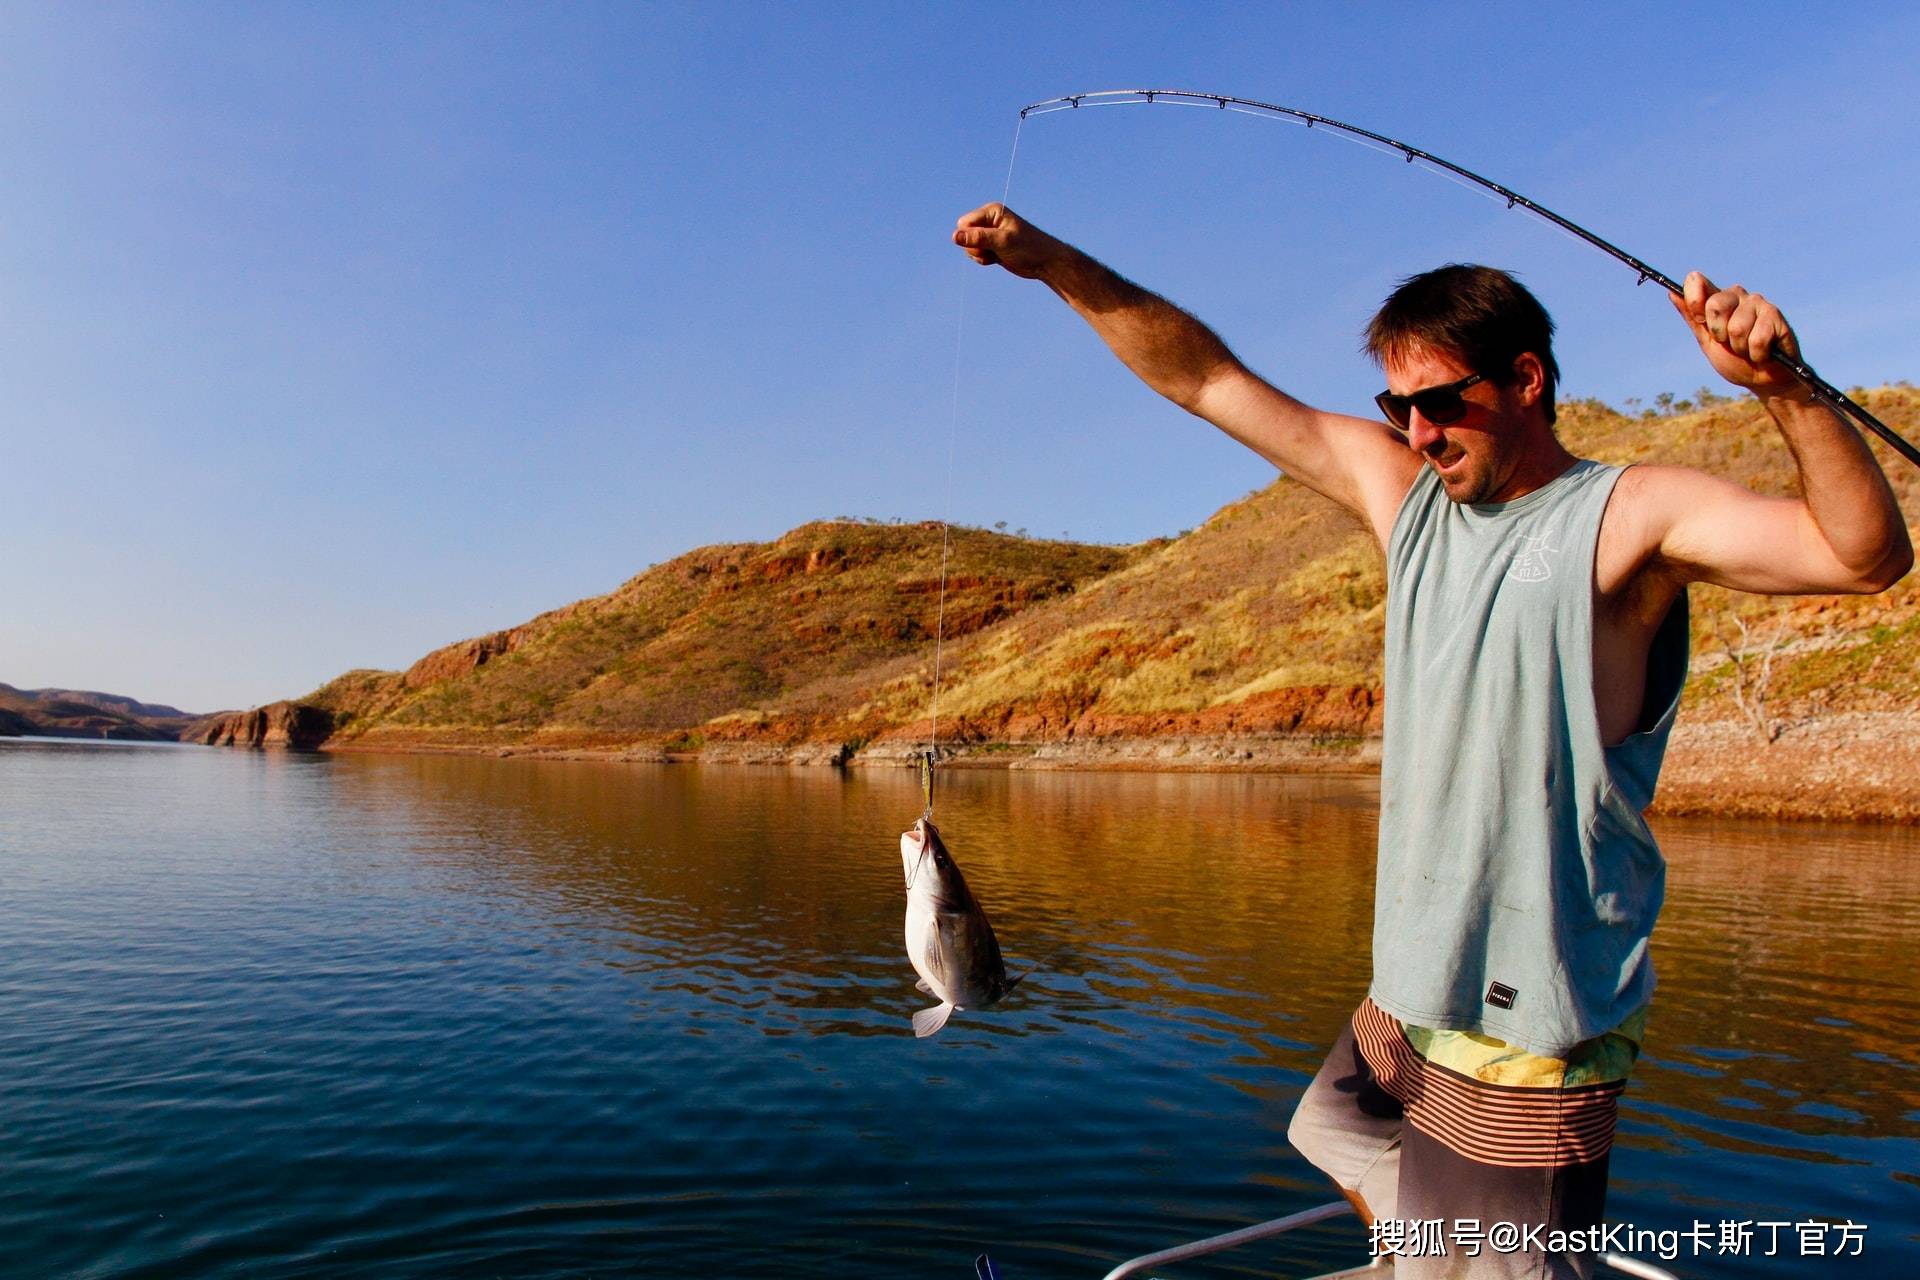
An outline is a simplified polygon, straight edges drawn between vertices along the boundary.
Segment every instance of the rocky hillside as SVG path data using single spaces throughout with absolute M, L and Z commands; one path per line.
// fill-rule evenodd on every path
M 942 741 L 981 755 L 1079 763 L 1364 765 L 1379 724 L 1384 586 L 1380 555 L 1358 522 L 1284 477 L 1223 509 L 1186 536 L 1123 548 L 1023 539 L 972 529 L 954 531 L 939 702 Z M 431 653 L 403 672 L 351 671 L 298 702 L 336 747 L 696 753 L 716 758 L 841 760 L 905 755 L 929 730 L 940 547 L 938 528 L 835 521 L 807 525 L 772 543 L 707 547 L 638 575 L 618 590 Z M 1833 723 L 1871 744 L 1877 717 L 1920 718 L 1920 591 L 1913 577 L 1882 596 L 1769 600 L 1694 588 L 1694 673 L 1685 720 L 1782 759 Z M 1703 396 L 1633 414 L 1578 400 L 1562 407 L 1561 433 L 1576 453 L 1616 462 L 1655 460 L 1703 467 L 1766 492 L 1790 492 L 1794 473 L 1777 433 L 1755 404 Z M 1908 436 L 1920 435 L 1920 393 L 1902 385 L 1856 396 Z M 1920 471 L 1880 450 L 1907 513 L 1920 515 Z M 1707 754 L 1723 770 L 1729 747 L 1719 739 Z
M 900 526 L 837 521 L 806 525 L 771 543 L 708 547 L 646 571 L 607 595 L 577 602 L 514 627 L 436 650 L 403 672 L 350 671 L 299 702 L 330 717 L 333 745 L 401 747 L 479 747 L 602 748 L 646 744 L 658 748 L 696 744 L 710 720 L 785 700 L 798 690 L 833 689 L 850 696 L 876 682 L 876 675 L 931 652 L 940 622 L 941 533 L 936 525 Z M 948 563 L 944 631 L 947 642 L 962 640 L 1032 607 L 1123 569 L 1151 550 L 1031 540 L 972 530 L 954 530 Z
M 334 721 L 330 713 L 318 707 L 284 700 L 242 712 L 224 712 L 198 718 L 180 734 L 182 740 L 217 746 L 316 748 L 326 743 L 333 733 Z

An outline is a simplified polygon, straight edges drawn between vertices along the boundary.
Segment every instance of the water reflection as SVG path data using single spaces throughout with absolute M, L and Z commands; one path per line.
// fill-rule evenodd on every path
M 895 839 L 921 805 L 911 773 L 195 752 L 104 753 L 1 745 L 17 960 L 0 982 L 0 1098 L 21 1193 L 0 1211 L 0 1271 L 30 1257 L 100 1274 L 356 1273 L 557 1275 L 608 1269 L 664 1274 L 957 1275 L 989 1245 L 1016 1277 L 1099 1275 L 1118 1256 L 1319 1202 L 1327 1188 L 1283 1143 L 1292 1102 L 1366 984 L 1376 788 L 1368 778 L 948 772 L 939 820 L 1024 983 L 1012 999 L 917 1043 L 907 1017 L 923 1003 L 901 949 L 902 888 Z M 1668 822 L 1669 904 L 1655 943 L 1661 981 L 1646 1059 L 1627 1100 L 1611 1216 L 1653 1227 L 1704 1219 L 1846 1217 L 1870 1223 L 1869 1256 L 1898 1271 L 1919 1260 L 1912 1170 L 1920 1169 L 1920 1102 L 1912 1046 L 1920 1021 L 1920 971 L 1910 927 L 1920 903 L 1920 835 L 1910 830 Z M 1354 1256 L 1359 1230 L 1330 1225 L 1304 1242 L 1184 1274 L 1289 1274 Z M 1809 1275 L 1818 1261 L 1714 1259 L 1715 1274 Z
M 902 895 L 895 839 L 920 806 L 916 784 L 908 773 L 646 767 L 425 758 L 343 760 L 335 801 L 365 813 L 370 824 L 402 807 L 416 821 L 415 847 L 438 856 L 474 892 L 498 891 L 508 878 L 521 899 L 591 916 L 596 927 L 629 930 L 631 963 L 659 964 L 662 946 L 745 965 L 780 956 L 788 971 L 862 983 L 901 976 L 898 940 Z M 1361 984 L 1371 914 L 1372 812 L 1352 805 L 1372 792 L 1367 780 L 993 774 L 953 772 L 943 785 L 939 818 L 1015 962 L 1037 965 L 1045 984 L 1109 981 L 1141 997 L 1211 995 L 1236 1010 L 1265 974 L 1295 974 L 1284 1009 L 1261 999 L 1263 1027 L 1314 1015 L 1335 1022 Z

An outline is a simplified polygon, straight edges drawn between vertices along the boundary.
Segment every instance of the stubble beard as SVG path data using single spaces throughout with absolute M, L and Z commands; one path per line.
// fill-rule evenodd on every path
M 1461 474 L 1453 480 L 1441 475 L 1441 483 L 1448 499 L 1456 504 L 1473 505 L 1488 502 L 1495 487 L 1490 460 L 1468 456 Z

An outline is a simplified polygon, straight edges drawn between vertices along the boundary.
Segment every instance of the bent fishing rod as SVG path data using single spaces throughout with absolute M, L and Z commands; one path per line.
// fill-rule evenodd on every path
M 1422 149 L 1372 131 L 1303 110 L 1226 95 L 1178 90 L 1155 89 L 1102 91 L 1070 95 L 1030 104 L 1020 110 L 1020 118 L 1083 107 L 1163 104 L 1216 109 L 1323 128 L 1374 149 L 1401 156 L 1409 165 L 1418 162 L 1443 176 L 1463 181 L 1504 201 L 1508 209 L 1519 208 L 1542 219 L 1626 265 L 1636 273 L 1638 285 L 1652 281 L 1673 294 L 1685 296 L 1683 288 L 1670 277 L 1604 239 L 1515 191 Z M 1920 467 L 1920 450 L 1818 374 L 1807 363 L 1775 344 L 1770 357 L 1795 375 L 1814 396 L 1834 412 L 1873 433 L 1908 461 Z

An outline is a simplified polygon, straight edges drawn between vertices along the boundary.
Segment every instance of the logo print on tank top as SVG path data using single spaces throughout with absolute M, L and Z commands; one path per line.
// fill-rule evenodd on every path
M 1515 554 L 1506 575 L 1510 579 L 1523 582 L 1538 582 L 1551 578 L 1552 568 L 1546 557 L 1561 550 L 1549 544 L 1555 536 L 1554 530 L 1540 535 L 1520 535 L 1521 545 Z

